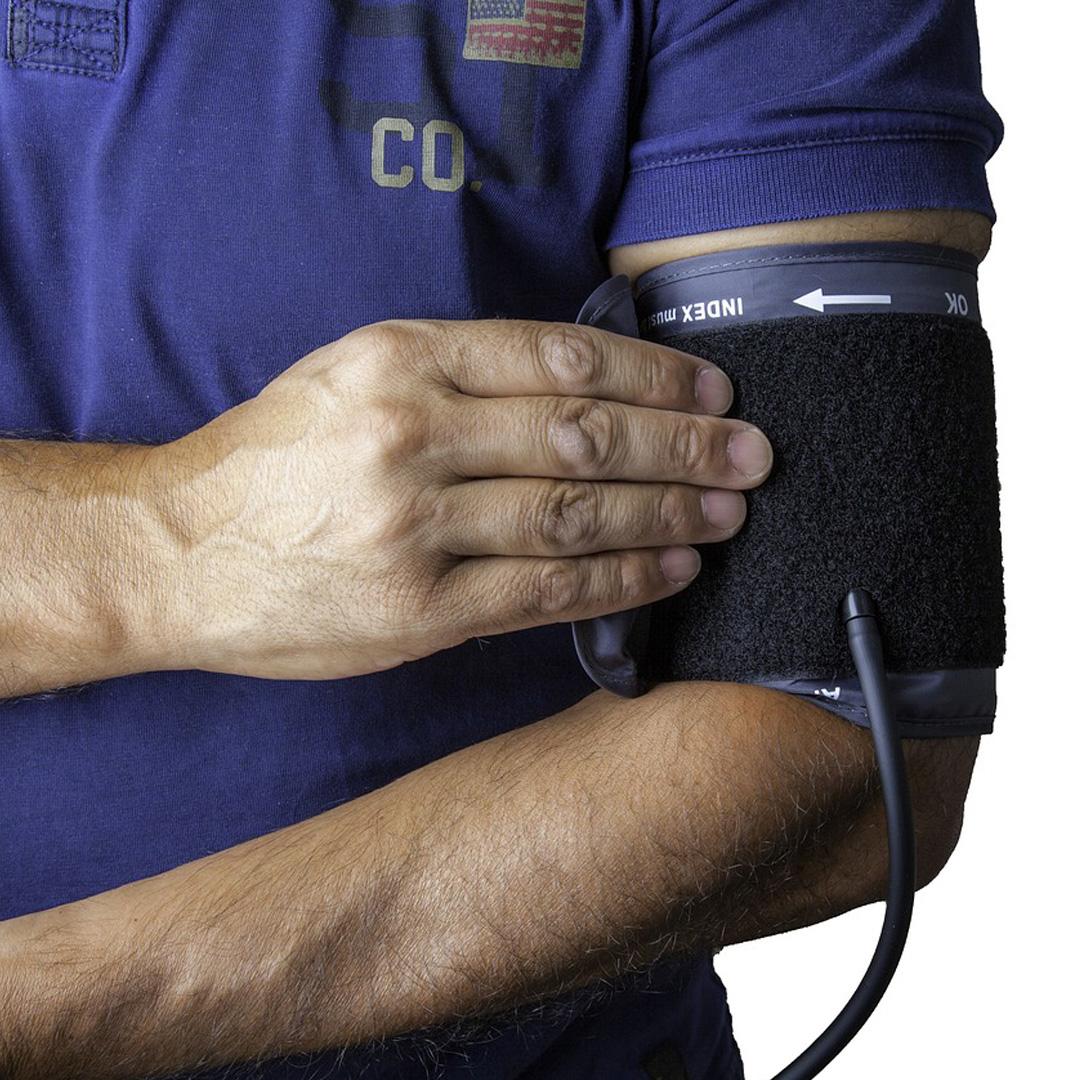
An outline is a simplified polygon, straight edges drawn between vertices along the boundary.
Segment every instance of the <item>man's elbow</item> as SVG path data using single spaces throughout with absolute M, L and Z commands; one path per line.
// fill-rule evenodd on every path
M 857 811 L 845 810 L 832 814 L 814 840 L 796 855 L 787 875 L 793 891 L 785 904 L 776 904 L 777 911 L 762 912 L 763 918 L 750 937 L 809 925 L 886 898 L 890 863 L 883 801 L 870 776 L 867 790 L 872 793 Z M 978 745 L 978 737 L 904 740 L 916 837 L 916 888 L 924 888 L 942 872 L 957 846 L 963 825 L 965 800 Z
M 943 871 L 957 846 L 962 830 L 966 797 L 979 742 L 979 736 L 904 740 L 916 838 L 916 889 L 923 889 Z M 837 852 L 836 858 L 844 863 L 852 856 L 863 869 L 860 885 L 855 888 L 861 892 L 850 906 L 885 900 L 887 889 L 889 860 L 884 807 L 879 792 L 850 827 L 849 837 L 861 837 L 860 842 L 852 844 L 847 856 Z
M 957 846 L 963 825 L 965 803 L 979 744 L 979 736 L 915 740 L 905 742 L 916 830 L 917 850 L 917 887 L 921 889 L 935 879 L 945 867 Z

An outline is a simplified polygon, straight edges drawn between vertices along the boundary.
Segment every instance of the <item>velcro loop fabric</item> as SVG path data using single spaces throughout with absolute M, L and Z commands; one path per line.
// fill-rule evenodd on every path
M 776 319 L 668 337 L 664 343 L 717 363 L 737 388 L 731 415 L 753 422 L 767 433 L 775 450 L 774 472 L 762 487 L 750 493 L 747 524 L 731 542 L 702 546 L 703 566 L 698 578 L 676 596 L 652 606 L 648 651 L 643 661 L 648 680 L 795 678 L 854 672 L 839 615 L 839 602 L 851 587 L 867 588 L 879 603 L 889 669 L 898 672 L 1000 666 L 1005 638 L 992 357 L 987 335 L 975 321 L 930 314 L 861 314 Z

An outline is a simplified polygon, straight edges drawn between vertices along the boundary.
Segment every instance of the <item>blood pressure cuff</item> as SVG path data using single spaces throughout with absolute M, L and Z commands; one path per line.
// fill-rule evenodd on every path
M 609 280 L 585 303 L 578 321 L 663 342 L 714 362 L 730 376 L 737 392 L 730 415 L 753 422 L 768 434 L 775 452 L 774 472 L 762 487 L 749 493 L 746 525 L 732 541 L 700 547 L 703 568 L 687 589 L 653 606 L 574 624 L 578 657 L 596 683 L 625 696 L 636 696 L 658 681 L 713 680 L 754 683 L 805 697 L 859 724 L 868 722 L 839 614 L 839 602 L 851 587 L 865 587 L 877 598 L 901 735 L 981 734 L 991 730 L 995 705 L 994 674 L 1004 654 L 1004 618 L 992 364 L 989 343 L 979 321 L 974 258 L 949 249 L 907 243 L 770 247 L 680 260 L 647 273 L 632 296 L 626 278 Z

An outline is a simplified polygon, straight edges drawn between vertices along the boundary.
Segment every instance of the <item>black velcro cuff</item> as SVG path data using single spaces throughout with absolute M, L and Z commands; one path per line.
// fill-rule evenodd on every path
M 761 426 L 774 445 L 775 467 L 766 484 L 750 494 L 747 524 L 731 542 L 702 546 L 703 570 L 690 587 L 652 608 L 647 677 L 662 680 L 840 676 L 853 671 L 837 608 L 851 587 L 866 587 L 879 602 L 889 670 L 898 672 L 999 666 L 1004 653 L 1004 619 L 992 363 L 989 341 L 979 324 L 950 316 L 889 313 L 779 319 L 669 337 L 665 343 L 713 361 L 730 376 L 737 390 L 732 414 Z
M 573 624 L 578 657 L 596 683 L 626 697 L 642 693 L 651 682 L 694 679 L 767 683 L 842 680 L 855 674 L 839 615 L 839 602 L 852 587 L 868 588 L 879 604 L 889 671 L 896 673 L 992 670 L 1002 663 L 1005 639 L 992 357 L 979 320 L 974 260 L 960 251 L 906 244 L 766 248 L 684 260 L 651 270 L 639 281 L 636 310 L 625 277 L 606 282 L 586 303 L 578 320 L 626 334 L 641 333 L 714 362 L 731 376 L 737 395 L 730 414 L 761 426 L 773 443 L 776 466 L 764 486 L 748 494 L 749 513 L 743 530 L 728 543 L 702 546 L 703 571 L 684 591 L 656 605 Z

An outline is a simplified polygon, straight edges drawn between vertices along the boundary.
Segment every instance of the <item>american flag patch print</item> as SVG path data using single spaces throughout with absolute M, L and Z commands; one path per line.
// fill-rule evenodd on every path
M 463 57 L 467 59 L 504 61 L 551 67 L 578 68 L 581 62 L 584 34 L 586 0 L 468 0 L 468 15 Z

